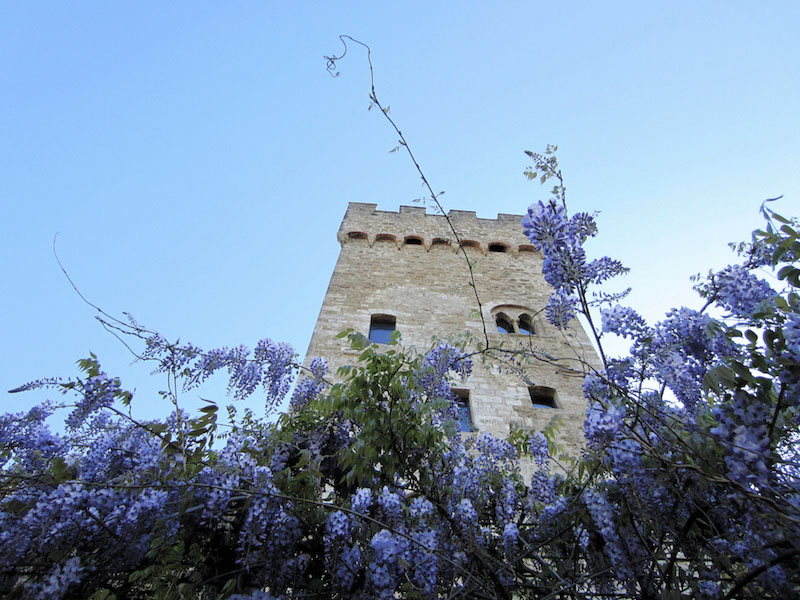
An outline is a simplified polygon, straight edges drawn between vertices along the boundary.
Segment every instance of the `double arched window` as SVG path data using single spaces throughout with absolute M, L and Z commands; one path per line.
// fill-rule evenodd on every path
M 492 311 L 492 315 L 498 332 L 505 334 L 534 335 L 537 333 L 531 310 L 524 307 L 508 305 L 495 307 Z

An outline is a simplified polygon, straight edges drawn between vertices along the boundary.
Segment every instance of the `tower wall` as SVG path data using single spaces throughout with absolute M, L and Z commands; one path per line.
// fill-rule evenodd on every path
M 477 356 L 472 374 L 467 381 L 454 383 L 454 387 L 469 390 L 469 402 L 474 428 L 504 437 L 513 423 L 526 428 L 543 429 L 555 416 L 561 419 L 560 441 L 575 453 L 583 443 L 582 428 L 586 406 L 581 389 L 584 368 L 580 360 L 597 365 L 597 357 L 582 327 L 575 320 L 573 328 L 562 332 L 546 322 L 543 311 L 551 292 L 541 273 L 542 259 L 522 233 L 521 215 L 499 214 L 497 219 L 479 219 L 473 211 L 452 211 L 448 214 L 473 264 L 474 276 L 491 347 L 534 350 L 534 355 L 559 358 L 555 365 L 534 360 L 520 373 L 499 370 L 497 362 L 482 362 Z M 400 207 L 399 212 L 379 211 L 376 204 L 350 203 L 337 235 L 341 249 L 306 356 L 306 362 L 317 355 L 327 359 L 332 374 L 339 366 L 356 363 L 358 353 L 350 350 L 347 341 L 335 336 L 349 327 L 368 335 L 371 315 L 392 315 L 402 336 L 402 345 L 424 352 L 431 347 L 433 337 L 446 340 L 467 333 L 477 342 L 484 340 L 483 326 L 465 260 L 443 215 L 427 214 L 423 207 Z M 499 333 L 494 320 L 499 311 L 514 321 L 522 314 L 531 315 L 535 334 Z M 529 390 L 530 384 L 555 389 L 555 408 L 534 407 Z M 420 240 L 419 244 L 407 243 L 408 238 Z

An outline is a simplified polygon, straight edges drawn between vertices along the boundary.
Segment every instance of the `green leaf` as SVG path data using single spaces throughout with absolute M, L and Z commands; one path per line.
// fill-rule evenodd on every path
M 768 329 L 764 331 L 763 335 L 763 339 L 765 344 L 769 349 L 774 351 L 774 343 L 777 338 L 779 334 L 774 331 Z
M 158 423 L 152 423 L 147 425 L 147 430 L 157 436 L 163 433 L 167 428 L 167 423 L 156 422 Z
M 103 588 L 96 591 L 90 596 L 89 595 L 88 600 L 116 600 L 116 596 L 109 589 Z
M 787 219 L 781 215 L 778 214 L 770 211 L 771 213 L 772 218 L 783 224 L 791 224 L 791 220 Z
M 55 457 L 51 462 L 50 469 L 55 480 L 59 483 L 72 479 L 72 471 L 62 457 Z
M 792 265 L 787 265 L 780 269 L 777 275 L 779 280 L 787 279 L 793 271 L 797 271 L 797 268 Z

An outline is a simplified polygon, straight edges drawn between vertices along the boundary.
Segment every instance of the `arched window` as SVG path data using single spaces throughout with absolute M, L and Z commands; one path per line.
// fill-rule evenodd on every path
M 442 238 L 434 238 L 431 243 L 431 249 L 435 248 L 446 248 L 450 246 L 450 241 L 446 239 Z
M 369 338 L 373 343 L 382 344 L 389 344 L 391 341 L 391 334 L 396 328 L 396 317 L 389 315 L 372 315 L 370 325 Z
M 423 243 L 422 239 L 416 236 L 409 236 L 405 238 L 404 243 L 406 245 L 422 245 Z
M 552 388 L 544 386 L 529 386 L 528 389 L 533 407 L 539 408 L 548 408 L 553 409 L 557 408 L 556 397 L 556 390 Z
M 531 319 L 530 315 L 524 313 L 519 316 L 518 323 L 518 332 L 523 335 L 531 335 L 535 334 L 535 329 Z
M 472 240 L 462 240 L 461 242 L 461 246 L 466 249 L 474 249 L 480 251 L 480 243 L 476 241 Z
M 396 239 L 394 235 L 388 234 L 378 234 L 375 238 L 376 243 L 377 242 L 396 242 Z
M 491 243 L 488 247 L 489 252 L 496 252 L 503 253 L 507 252 L 507 245 L 502 243 Z
M 514 333 L 513 325 L 508 317 L 504 313 L 500 313 L 496 315 L 495 320 L 498 332 L 506 334 Z
M 367 240 L 367 234 L 363 232 L 354 231 L 348 233 L 348 237 L 351 239 L 358 240 Z

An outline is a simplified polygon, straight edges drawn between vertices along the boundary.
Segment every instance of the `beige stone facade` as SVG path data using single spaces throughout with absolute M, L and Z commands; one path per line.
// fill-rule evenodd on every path
M 341 365 L 355 363 L 357 356 L 337 334 L 350 327 L 368 336 L 372 317 L 394 319 L 404 347 L 413 346 L 422 353 L 431 347 L 433 337 L 446 340 L 468 333 L 475 343 L 485 340 L 483 327 L 485 323 L 490 345 L 510 349 L 527 349 L 528 363 L 522 373 L 506 369 L 501 371 L 497 362 L 476 360 L 470 379 L 453 385 L 467 391 L 474 429 L 505 437 L 512 423 L 529 429 L 543 429 L 555 416 L 561 420 L 560 441 L 574 453 L 581 447 L 586 404 L 581 392 L 583 363 L 597 365 L 597 356 L 580 324 L 564 333 L 546 322 L 543 310 L 551 292 L 541 273 L 542 257 L 522 234 L 521 215 L 500 214 L 496 219 L 481 219 L 473 211 L 449 211 L 450 218 L 473 265 L 475 283 L 482 306 L 482 321 L 466 262 L 443 215 L 428 214 L 423 207 L 401 206 L 399 212 L 379 211 L 376 204 L 350 203 L 337 235 L 341 249 L 306 356 L 306 362 L 316 355 L 327 359 L 332 374 Z M 509 333 L 498 332 L 497 321 L 511 329 Z M 520 331 L 520 316 L 523 329 L 533 330 L 532 336 Z

